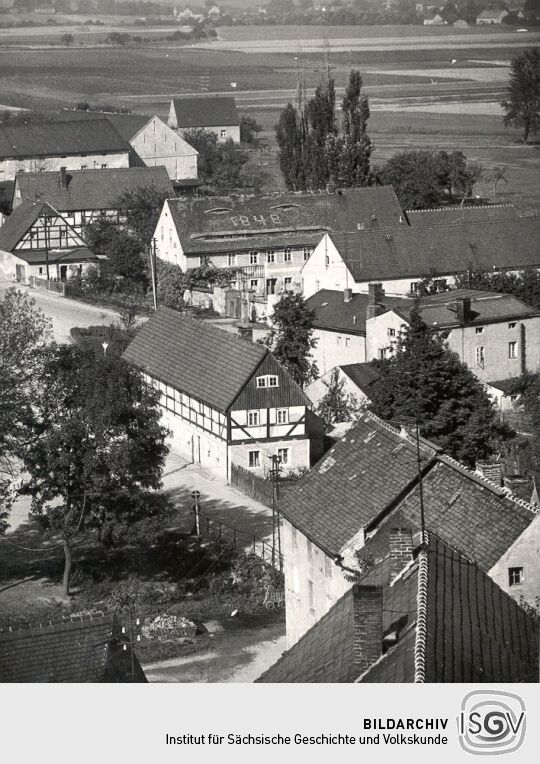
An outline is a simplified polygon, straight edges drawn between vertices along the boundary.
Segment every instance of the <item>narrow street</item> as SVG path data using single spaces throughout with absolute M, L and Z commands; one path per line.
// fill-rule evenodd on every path
M 95 325 L 108 325 L 119 319 L 118 313 L 110 309 L 95 306 L 59 296 L 42 290 L 28 287 L 8 281 L 0 280 L 0 297 L 10 288 L 16 287 L 21 291 L 29 293 L 33 298 L 38 306 L 51 321 L 54 339 L 58 342 L 64 343 L 70 341 L 70 329 L 74 327 L 85 327 Z

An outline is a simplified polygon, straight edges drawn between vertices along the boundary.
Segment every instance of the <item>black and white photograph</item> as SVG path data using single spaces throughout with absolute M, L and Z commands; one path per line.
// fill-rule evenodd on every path
M 11 697 L 6 684 L 243 684 L 260 700 L 275 684 L 468 684 L 480 696 L 486 685 L 538 684 L 540 615 L 540 0 L 0 0 L 0 694 Z M 525 733 L 522 699 L 512 694 L 499 711 L 486 712 L 485 730 L 474 739 L 478 710 L 496 701 L 465 698 L 458 724 L 461 747 L 469 754 L 515 751 Z M 195 756 L 186 746 L 225 744 L 211 727 L 162 730 L 167 749 Z M 440 745 L 423 738 L 452 734 L 457 742 L 456 723 L 406 726 L 415 739 L 390 744 Z M 380 737 L 393 728 L 375 717 L 361 734 Z M 509 722 L 508 736 L 489 725 L 490 714 Z M 302 745 L 350 745 L 350 740 L 310 740 Z

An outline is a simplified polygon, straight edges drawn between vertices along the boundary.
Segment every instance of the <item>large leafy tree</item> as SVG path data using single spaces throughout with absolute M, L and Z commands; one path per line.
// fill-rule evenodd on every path
M 149 285 L 148 273 L 149 269 L 147 252 L 143 242 L 133 233 L 129 232 L 112 221 L 105 218 L 101 218 L 85 227 L 85 240 L 92 251 L 104 258 L 100 266 L 100 275 L 97 280 L 96 286 L 108 289 L 118 289 L 125 292 L 138 292 L 145 293 Z
M 30 438 L 35 406 L 39 399 L 39 385 L 42 375 L 44 353 L 50 338 L 49 322 L 28 294 L 10 288 L 0 302 L 0 534 L 6 530 L 8 513 L 13 497 L 13 482 L 18 473 L 18 455 Z
M 54 346 L 49 350 L 42 373 L 41 395 L 36 408 L 32 442 L 20 454 L 29 477 L 21 490 L 32 497 L 31 514 L 44 529 L 61 534 L 65 558 L 63 584 L 64 594 L 69 594 L 74 544 L 83 533 L 95 532 L 99 540 L 106 544 L 119 543 L 129 538 L 134 529 L 148 533 L 166 504 L 162 495 L 151 492 L 159 487 L 167 449 L 165 442 L 167 431 L 161 424 L 157 393 L 147 387 L 139 373 L 119 358 L 96 351 L 90 346 Z
M 289 103 L 282 111 L 276 128 L 276 137 L 279 148 L 279 159 L 280 169 L 287 189 L 295 191 L 306 189 L 306 176 L 303 159 L 304 138 L 301 117 L 293 105 Z
M 512 60 L 511 65 L 510 79 L 507 91 L 507 97 L 501 104 L 505 111 L 504 125 L 523 128 L 523 141 L 527 143 L 530 133 L 536 133 L 540 127 L 540 48 L 529 48 Z
M 481 291 L 488 291 L 512 294 L 540 311 L 540 272 L 533 268 L 511 273 L 496 273 L 471 269 L 455 275 L 455 288 L 477 289 Z
M 422 320 L 419 308 L 415 306 L 411 311 L 409 324 L 399 337 L 392 358 L 380 363 L 380 378 L 371 386 L 372 410 L 384 419 L 398 421 L 412 417 L 417 418 L 423 435 L 438 444 L 449 454 L 469 466 L 474 466 L 477 460 L 490 456 L 496 444 L 511 434 L 506 427 L 498 423 L 496 410 L 480 382 L 458 356 L 447 348 L 443 336 L 429 328 Z
M 326 392 L 320 401 L 317 411 L 318 415 L 325 421 L 327 425 L 336 423 L 349 422 L 354 420 L 361 412 L 361 408 L 355 396 L 345 391 L 345 380 L 339 376 L 339 371 L 337 368 L 332 371 L 329 382 L 322 380 L 326 388 Z
M 148 249 L 152 241 L 163 204 L 169 194 L 153 185 L 141 186 L 133 190 L 127 191 L 120 195 L 115 202 L 115 206 L 124 217 L 128 232 L 136 238 L 144 248 Z
M 272 329 L 264 340 L 264 344 L 270 348 L 276 358 L 291 375 L 298 384 L 303 387 L 318 376 L 318 370 L 311 353 L 317 341 L 313 338 L 313 322 L 315 315 L 300 294 L 285 294 L 275 306 L 271 320 L 273 325 Z

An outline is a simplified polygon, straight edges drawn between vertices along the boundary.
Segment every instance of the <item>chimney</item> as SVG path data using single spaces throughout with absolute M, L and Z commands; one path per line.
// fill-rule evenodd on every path
M 502 466 L 500 462 L 482 461 L 480 460 L 476 462 L 476 472 L 480 475 L 499 486 L 502 486 Z
M 384 297 L 384 290 L 381 283 L 369 283 L 368 288 L 368 300 L 366 312 L 366 318 L 369 319 L 377 316 L 381 314 L 385 311 L 385 308 L 381 301 Z
M 460 324 L 466 324 L 470 323 L 471 317 L 471 302 L 470 298 L 463 298 L 456 301 L 456 310 L 457 318 Z
M 413 546 L 412 533 L 409 528 L 394 528 L 390 530 L 389 545 L 389 561 L 390 565 L 389 572 L 389 580 L 392 581 L 413 558 Z
M 375 586 L 363 586 L 358 584 L 353 586 L 352 594 L 353 598 L 353 648 L 355 668 L 359 675 L 365 672 L 382 654 L 382 647 L 383 625 L 382 619 L 383 599 L 382 588 Z
M 60 168 L 60 185 L 61 189 L 67 189 L 68 185 L 67 180 L 67 168 L 63 166 L 63 167 Z
M 352 289 L 350 288 L 345 288 L 344 291 L 344 303 L 348 303 L 352 301 Z

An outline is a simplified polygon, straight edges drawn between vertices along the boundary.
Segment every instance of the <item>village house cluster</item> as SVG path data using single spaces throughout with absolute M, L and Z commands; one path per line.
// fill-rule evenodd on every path
M 540 217 L 520 217 L 512 204 L 413 211 L 402 209 L 392 187 L 328 189 L 318 193 L 241 194 L 212 197 L 198 196 L 197 154 L 182 134 L 197 127 L 215 132 L 218 141 L 240 141 L 239 117 L 233 98 L 173 98 L 166 123 L 157 116 L 64 111 L 48 123 L 0 125 L 0 183 L 9 202 L 0 226 L 0 276 L 12 282 L 36 286 L 78 278 L 104 261 L 85 242 L 85 225 L 102 218 L 126 225 L 115 202 L 122 193 L 152 186 L 166 197 L 152 240 L 157 258 L 184 271 L 194 268 L 235 269 L 229 285 L 191 290 L 185 297 L 230 319 L 227 329 L 159 305 L 122 354 L 159 393 L 159 403 L 174 449 L 224 483 L 240 472 L 265 479 L 278 462 L 282 477 L 301 476 L 279 499 L 286 598 L 287 652 L 260 678 L 260 682 L 453 682 L 538 681 L 538 623 L 526 607 L 534 607 L 540 584 L 540 504 L 537 488 L 518 496 L 492 463 L 471 471 L 428 442 L 366 413 L 328 449 L 325 425 L 315 411 L 335 374 L 360 404 L 367 404 L 378 371 L 368 362 L 389 357 L 415 306 L 433 332 L 445 331 L 448 345 L 478 378 L 502 413 L 515 403 L 509 380 L 540 371 L 540 312 L 512 295 L 451 286 L 471 271 L 511 274 L 528 269 L 540 270 Z M 274 305 L 287 293 L 301 293 L 314 314 L 314 351 L 319 377 L 303 390 L 265 345 L 252 341 L 269 332 Z M 107 632 L 110 645 L 122 645 L 116 623 L 106 619 L 90 624 L 82 622 L 49 632 L 47 639 L 61 640 L 64 631 Z M 113 647 L 91 671 L 98 677 L 125 670 Z M 18 654 L 17 639 L 0 634 L 0 644 Z M 428 275 L 432 293 L 419 295 Z

